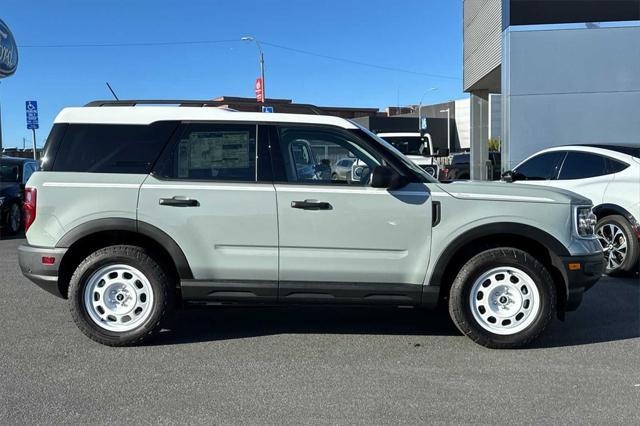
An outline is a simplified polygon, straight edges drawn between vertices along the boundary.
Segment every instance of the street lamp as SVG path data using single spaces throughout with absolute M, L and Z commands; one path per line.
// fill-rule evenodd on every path
M 251 36 L 245 36 L 240 39 L 243 41 L 255 42 L 256 45 L 259 51 L 260 56 L 259 57 L 261 73 L 262 93 L 262 102 L 266 101 L 266 95 L 264 69 L 264 55 L 259 42 L 255 37 Z
M 447 114 L 447 134 L 448 148 L 451 153 L 451 136 L 450 129 L 451 131 L 450 112 L 450 106 L 449 108 L 441 110 L 440 109 L 440 113 L 442 113 L 446 112 Z
M 422 132 L 421 113 L 422 103 L 424 99 L 425 96 L 429 93 L 435 91 L 439 90 L 438 89 L 437 87 L 434 87 L 430 88 L 426 91 L 424 93 L 420 99 L 418 111 L 418 129 L 421 134 Z

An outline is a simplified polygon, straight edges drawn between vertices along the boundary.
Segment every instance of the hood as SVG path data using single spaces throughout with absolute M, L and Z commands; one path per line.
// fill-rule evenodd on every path
M 563 189 L 532 185 L 519 185 L 500 181 L 496 182 L 472 181 L 461 182 L 456 181 L 449 184 L 445 184 L 439 185 L 443 190 L 455 198 L 474 200 L 480 200 L 547 203 L 562 204 L 582 204 L 589 205 L 593 203 L 590 200 L 576 193 Z

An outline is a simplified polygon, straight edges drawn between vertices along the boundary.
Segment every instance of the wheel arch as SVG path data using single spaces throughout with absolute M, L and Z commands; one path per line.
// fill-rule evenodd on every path
M 164 265 L 168 266 L 178 285 L 181 279 L 193 279 L 193 274 L 183 251 L 171 237 L 158 228 L 147 223 L 125 218 L 109 218 L 89 221 L 74 228 L 62 237 L 55 246 L 59 248 L 68 248 L 60 263 L 58 282 L 59 291 L 66 299 L 69 282 L 75 268 L 89 253 L 103 247 L 119 244 L 136 245 L 149 249 Z
M 629 211 L 622 207 L 616 204 L 608 203 L 603 203 L 593 208 L 594 214 L 600 219 L 607 216 L 612 215 L 620 215 L 626 218 L 631 224 L 634 229 L 637 230 L 640 228 L 638 221 Z
M 428 282 L 429 286 L 439 287 L 439 299 L 441 303 L 448 299 L 450 288 L 460 268 L 470 259 L 477 254 L 487 249 L 499 247 L 514 247 L 527 252 L 534 256 L 547 267 L 552 277 L 557 291 L 559 312 L 565 307 L 568 295 L 567 281 L 558 266 L 560 256 L 570 256 L 569 252 L 563 244 L 553 236 L 542 230 L 529 225 L 507 222 L 502 222 L 483 225 L 465 232 L 454 239 L 438 258 Z

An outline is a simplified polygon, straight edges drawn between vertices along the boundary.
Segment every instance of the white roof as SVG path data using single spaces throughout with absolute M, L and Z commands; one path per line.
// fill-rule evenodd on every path
M 245 112 L 231 111 L 215 107 L 134 106 L 106 106 L 102 107 L 78 107 L 64 108 L 55 119 L 55 123 L 113 124 L 148 124 L 158 121 L 218 121 L 267 122 L 331 125 L 347 129 L 357 129 L 355 125 L 349 121 L 339 117 L 318 115 L 271 113 Z

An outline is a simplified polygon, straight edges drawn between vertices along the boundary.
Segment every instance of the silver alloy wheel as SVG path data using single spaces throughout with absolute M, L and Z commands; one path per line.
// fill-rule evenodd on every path
M 84 306 L 90 318 L 100 327 L 106 330 L 117 332 L 124 332 L 133 330 L 143 324 L 152 312 L 153 301 L 154 297 L 153 290 L 147 278 L 137 269 L 129 265 L 117 264 L 102 267 L 91 275 L 87 282 L 84 292 Z
M 8 224 L 12 233 L 16 233 L 19 231 L 21 219 L 21 213 L 18 204 L 14 203 L 10 207 Z
M 498 267 L 483 273 L 480 277 L 476 279 L 472 287 L 469 300 L 473 317 L 482 328 L 492 333 L 500 335 L 513 335 L 527 328 L 537 318 L 541 308 L 541 301 L 537 286 L 532 278 L 522 270 L 514 267 Z
M 622 229 L 614 224 L 608 223 L 598 228 L 596 234 L 603 248 L 603 249 L 607 263 L 606 268 L 607 271 L 612 271 L 619 268 L 625 261 L 627 253 L 627 239 Z

